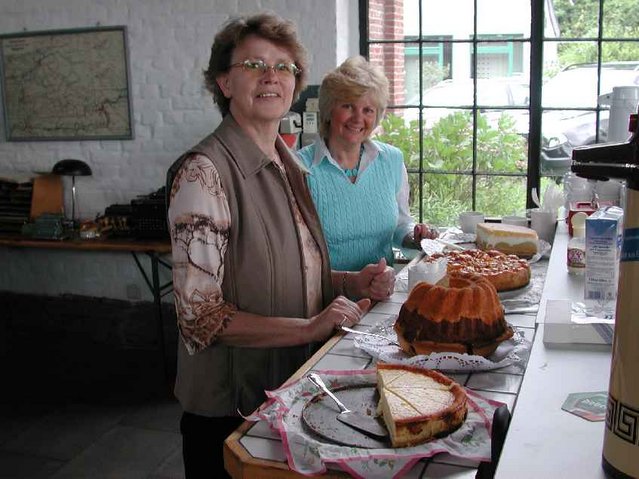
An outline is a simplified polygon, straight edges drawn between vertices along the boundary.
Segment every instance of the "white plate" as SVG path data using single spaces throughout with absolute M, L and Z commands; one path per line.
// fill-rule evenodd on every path
M 530 290 L 532 286 L 532 280 L 527 285 L 513 290 L 497 292 L 500 299 L 513 299 L 518 297 Z

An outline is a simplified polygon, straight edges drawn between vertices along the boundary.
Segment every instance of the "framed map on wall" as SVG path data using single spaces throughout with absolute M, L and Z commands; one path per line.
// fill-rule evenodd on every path
M 133 131 L 126 26 L 80 29 L 34 32 L 0 35 L 0 65 L 4 120 L 7 141 L 59 140 L 84 140 L 133 139 Z

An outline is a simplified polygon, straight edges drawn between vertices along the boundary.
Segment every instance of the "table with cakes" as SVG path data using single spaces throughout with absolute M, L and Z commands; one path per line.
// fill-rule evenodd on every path
M 587 420 L 562 408 L 570 394 L 607 390 L 610 359 L 610 345 L 562 344 L 544 343 L 545 306 L 561 301 L 579 301 L 583 294 L 583 278 L 566 274 L 567 227 L 560 221 L 551 247 L 528 228 L 497 223 L 480 223 L 473 235 L 451 228 L 436 241 L 422 241 L 422 250 L 398 273 L 395 292 L 388 301 L 376 303 L 352 330 L 336 332 L 279 390 L 267 391 L 268 400 L 225 440 L 225 468 L 233 478 L 340 477 L 380 478 L 475 477 L 560 477 L 563 470 L 572 477 L 605 477 L 600 466 L 604 422 Z

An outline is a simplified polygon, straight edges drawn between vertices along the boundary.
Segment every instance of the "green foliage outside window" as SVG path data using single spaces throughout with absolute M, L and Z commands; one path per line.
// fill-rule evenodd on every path
M 556 17 L 561 29 L 561 36 L 567 38 L 597 38 L 599 26 L 599 0 L 554 0 L 553 4 Z M 604 11 L 603 36 L 607 38 L 639 38 L 639 11 L 636 0 L 604 0 Z M 597 61 L 598 46 L 596 42 L 567 42 L 559 45 L 559 52 L 561 67 L 577 63 L 593 63 Z M 639 56 L 639 45 L 635 42 L 608 42 L 602 50 L 602 62 L 629 60 L 634 62 Z
M 459 111 L 444 117 L 434 124 L 432 129 L 425 131 L 422 145 L 424 160 L 422 167 L 425 172 L 422 198 L 423 216 L 422 220 L 438 226 L 455 225 L 460 212 L 472 209 L 473 133 L 472 111 Z M 492 125 L 484 114 L 478 113 L 477 130 L 477 164 L 475 170 L 477 176 L 476 207 L 489 216 L 499 216 L 523 210 L 525 206 L 526 140 L 516 132 L 513 118 L 506 111 Z M 388 115 L 381 123 L 382 133 L 377 136 L 378 140 L 394 145 L 402 151 L 409 174 L 411 212 L 415 218 L 419 218 L 419 133 L 417 121 L 412 121 L 407 125 L 403 119 L 394 115 Z M 498 177 L 483 175 L 482 173 L 502 173 L 524 175 L 513 182 L 510 177 Z

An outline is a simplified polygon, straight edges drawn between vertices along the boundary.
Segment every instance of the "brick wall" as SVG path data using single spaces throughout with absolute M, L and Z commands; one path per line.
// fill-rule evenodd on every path
M 220 119 L 209 95 L 202 87 L 202 70 L 207 64 L 214 34 L 232 16 L 266 10 L 273 11 L 296 22 L 302 41 L 309 50 L 311 84 L 318 84 L 326 71 L 336 67 L 337 38 L 349 38 L 349 56 L 358 52 L 358 39 L 351 36 L 358 27 L 357 1 L 350 0 L 115 0 L 1 0 L 0 5 L 0 34 L 33 31 L 126 25 L 128 33 L 135 139 L 120 141 L 85 141 L 11 142 L 3 141 L 4 131 L 2 106 L 0 101 L 0 175 L 30 175 L 38 171 L 49 171 L 58 160 L 65 158 L 81 158 L 91 166 L 94 175 L 77 179 L 77 217 L 92 218 L 113 203 L 128 203 L 138 195 L 148 194 L 164 184 L 166 169 L 183 152 L 215 128 Z M 82 252 L 57 252 L 0 248 L 0 291 L 51 295 L 72 294 L 136 301 L 151 301 L 151 296 L 130 255 Z M 65 178 L 66 208 L 71 211 L 70 180 Z M 169 279 L 163 274 L 162 283 Z
M 370 61 L 383 65 L 390 84 L 390 104 L 403 104 L 405 99 L 405 81 L 404 44 L 371 44 L 370 49 Z M 369 34 L 371 39 L 382 39 L 386 40 L 393 39 L 402 40 L 404 29 L 403 18 L 404 0 L 389 2 L 382 0 L 370 0 L 369 7 Z
M 347 18 L 336 18 L 336 0 L 183 0 L 3 0 L 0 4 L 0 34 L 33 31 L 125 25 L 128 31 L 135 136 L 134 140 L 110 141 L 0 142 L 0 173 L 18 173 L 29 174 L 35 171 L 50 171 L 55 162 L 64 158 L 78 158 L 87 161 L 93 170 L 93 176 L 78 178 L 77 183 L 79 217 L 92 218 L 112 203 L 127 203 L 137 195 L 148 194 L 164 184 L 166 169 L 178 155 L 209 133 L 220 120 L 209 96 L 202 88 L 202 69 L 206 67 L 214 34 L 232 16 L 266 10 L 273 11 L 297 23 L 302 41 L 309 48 L 311 64 L 310 83 L 319 83 L 324 73 L 335 67 L 336 39 L 346 27 L 357 28 L 357 16 L 355 11 Z M 359 52 L 356 38 L 350 46 L 350 55 Z M 70 212 L 70 195 L 68 190 L 65 199 Z

